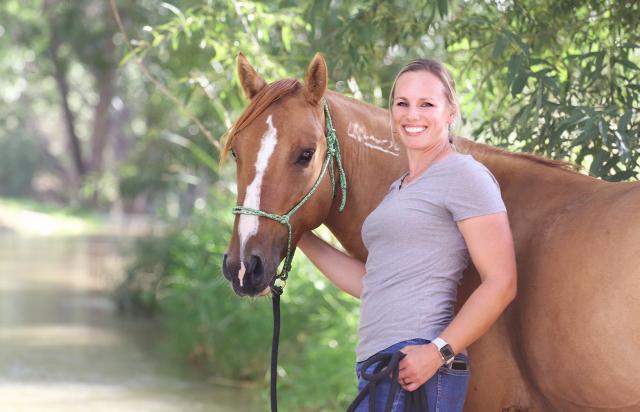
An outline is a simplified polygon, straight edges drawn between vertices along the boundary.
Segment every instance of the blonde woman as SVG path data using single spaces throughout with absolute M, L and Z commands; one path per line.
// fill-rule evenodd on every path
M 340 288 L 361 300 L 361 312 L 357 350 L 357 370 L 360 391 L 367 383 L 363 376 L 364 362 L 379 354 L 402 352 L 397 380 L 402 389 L 394 394 L 392 411 L 403 411 L 408 392 L 424 391 L 429 411 L 462 411 L 470 373 L 465 349 L 486 332 L 516 295 L 516 266 L 512 237 L 498 183 L 488 169 L 468 155 L 457 153 L 451 142 L 450 130 L 459 113 L 454 82 L 449 72 L 439 61 L 421 58 L 408 64 L 397 75 L 390 97 L 390 112 L 393 131 L 405 147 L 408 159 L 409 170 L 390 186 L 388 194 L 364 222 L 361 235 L 368 250 L 367 262 L 363 263 L 337 250 L 308 231 L 297 245 L 325 275 Z M 454 317 L 456 291 L 470 257 L 480 275 L 481 283 Z M 378 411 L 384 410 L 392 383 L 390 377 L 377 384 L 375 404 Z M 356 411 L 368 411 L 369 400 L 365 398 Z M 366 370 L 374 371 L 375 363 Z

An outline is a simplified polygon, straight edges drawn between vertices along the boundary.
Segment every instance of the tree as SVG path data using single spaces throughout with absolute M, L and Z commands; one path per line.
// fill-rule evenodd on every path
M 192 207 L 194 188 L 203 191 L 211 172 L 187 152 L 170 143 L 167 136 L 178 133 L 189 136 L 193 134 L 188 121 L 181 118 L 174 105 L 161 97 L 154 87 L 141 81 L 142 75 L 131 66 L 119 67 L 123 44 L 108 2 L 93 0 L 78 3 L 55 0 L 8 1 L 0 3 L 0 66 L 0 113 L 6 125 L 0 129 L 0 141 L 16 140 L 2 151 L 3 195 L 34 195 L 31 187 L 36 187 L 35 195 L 57 200 L 94 205 L 109 206 L 127 197 L 126 204 L 142 211 L 165 207 L 172 187 L 185 191 L 180 201 L 187 210 Z M 157 23 L 159 18 L 137 3 L 120 5 L 125 21 L 138 27 Z
M 475 125 L 475 133 L 496 144 L 538 153 L 555 158 L 572 160 L 587 167 L 590 174 L 612 180 L 624 180 L 638 176 L 638 151 L 640 131 L 640 53 L 640 35 L 636 29 L 640 20 L 640 5 L 634 1 L 565 1 L 524 1 L 471 5 L 459 9 L 450 26 L 452 35 L 449 50 L 462 70 L 460 76 L 479 90 L 474 95 L 478 115 L 470 121 Z
M 33 0 L 22 3 L 11 0 L 0 6 L 0 14 L 7 23 L 7 33 L 13 43 L 12 47 L 31 53 L 37 57 L 30 65 L 28 81 L 22 99 L 53 103 L 56 96 L 37 90 L 35 84 L 51 78 L 55 80 L 58 101 L 60 106 L 71 156 L 72 171 L 69 175 L 75 176 L 75 187 L 80 187 L 87 173 L 101 171 L 104 148 L 108 135 L 110 105 L 114 92 L 115 72 L 118 62 L 112 39 L 116 29 L 107 6 L 99 1 L 84 2 L 80 5 L 54 0 Z M 93 106 L 93 121 L 84 121 L 86 106 L 71 102 L 78 97 L 88 100 L 88 107 Z M 92 145 L 92 156 L 88 156 L 83 147 L 87 139 Z M 81 123 L 93 123 L 87 134 L 85 124 L 78 125 L 79 117 Z M 96 104 L 91 103 L 94 90 L 97 95 Z M 94 78 L 85 78 L 85 73 Z
M 165 22 L 139 33 L 138 49 L 150 62 L 162 57 L 164 77 L 174 90 L 195 106 L 215 106 L 216 131 L 224 130 L 243 105 L 234 77 L 234 56 L 241 50 L 260 65 L 267 78 L 300 77 L 312 52 L 323 51 L 327 59 L 336 89 L 383 106 L 394 75 L 398 68 L 412 57 L 434 55 L 450 63 L 463 95 L 463 114 L 467 114 L 467 130 L 480 139 L 516 150 L 526 150 L 587 165 L 592 174 L 613 180 L 622 180 L 638 175 L 638 111 L 638 35 L 635 29 L 640 15 L 639 6 L 635 1 L 594 0 L 583 2 L 575 0 L 550 1 L 488 1 L 484 3 L 411 1 L 389 3 L 381 0 L 351 1 L 311 0 L 295 3 L 285 1 L 228 3 L 210 0 L 205 2 L 182 2 L 177 5 L 163 5 L 171 13 Z M 208 91 L 214 102 L 208 102 L 205 93 L 193 93 L 198 89 Z M 188 54 L 189 65 L 183 64 Z

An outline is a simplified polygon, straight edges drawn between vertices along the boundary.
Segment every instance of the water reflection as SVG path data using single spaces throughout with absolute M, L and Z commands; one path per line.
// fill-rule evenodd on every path
M 114 305 L 105 293 L 113 287 L 121 270 L 121 250 L 127 246 L 123 241 L 107 237 L 29 238 L 3 233 L 0 237 L 0 410 L 41 411 L 205 411 L 216 412 L 261 410 L 245 391 L 216 387 L 200 382 L 190 381 L 172 372 L 149 348 L 157 348 L 162 335 L 155 324 L 146 321 L 121 319 L 116 316 Z

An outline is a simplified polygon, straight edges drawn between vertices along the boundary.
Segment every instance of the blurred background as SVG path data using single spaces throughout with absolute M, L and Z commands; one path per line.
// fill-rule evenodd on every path
M 456 78 L 463 119 L 458 134 L 512 150 L 531 152 L 576 163 L 583 173 L 611 181 L 637 180 L 640 127 L 640 3 L 634 0 L 453 0 L 303 0 L 297 1 L 3 0 L 0 11 L 0 410 L 266 411 L 271 318 L 269 299 L 241 300 L 234 296 L 219 269 L 231 230 L 235 188 L 234 162 L 218 167 L 220 139 L 246 105 L 235 74 L 235 58 L 241 50 L 268 82 L 288 76 L 300 79 L 315 52 L 323 52 L 329 67 L 330 88 L 384 108 L 395 72 L 412 58 L 426 56 L 442 59 Z M 354 355 L 358 302 L 337 291 L 299 253 L 284 298 L 279 391 L 283 411 L 343 411 L 355 394 Z

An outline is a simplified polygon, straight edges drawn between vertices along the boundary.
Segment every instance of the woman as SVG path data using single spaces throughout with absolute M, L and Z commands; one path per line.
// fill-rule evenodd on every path
M 365 264 L 335 249 L 311 233 L 305 233 L 298 245 L 316 266 L 338 287 L 361 300 L 361 313 L 357 351 L 359 389 L 367 383 L 361 377 L 362 362 L 378 353 L 402 352 L 406 355 L 400 362 L 398 382 L 405 391 L 397 391 L 392 410 L 403 410 L 406 391 L 412 392 L 423 385 L 430 411 L 462 411 L 469 375 L 465 349 L 489 329 L 516 294 L 516 270 L 514 248 L 505 208 L 496 180 L 486 168 L 470 156 L 457 153 L 451 142 L 450 130 L 459 112 L 453 80 L 442 64 L 434 60 L 420 59 L 409 63 L 397 76 L 390 95 L 390 113 L 394 132 L 405 146 L 409 165 L 409 171 L 392 184 L 387 195 L 365 221 L 362 230 L 363 239 L 369 253 Z M 470 256 L 482 282 L 454 317 L 456 291 Z M 390 382 L 390 378 L 376 391 L 377 410 L 383 411 Z M 367 410 L 368 399 L 357 410 Z

